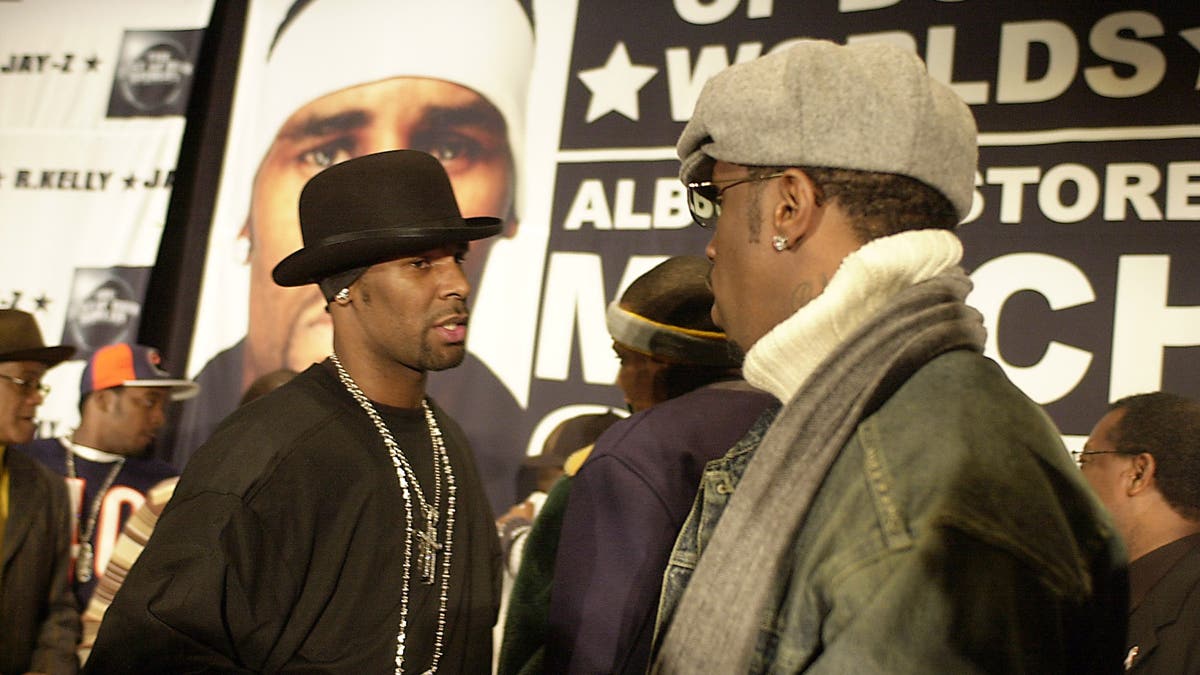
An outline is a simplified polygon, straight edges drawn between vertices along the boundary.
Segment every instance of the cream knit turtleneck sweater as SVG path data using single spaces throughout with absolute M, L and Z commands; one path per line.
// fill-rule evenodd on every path
M 864 322 L 881 309 L 901 290 L 938 275 L 957 265 L 962 255 L 961 242 L 954 233 L 944 230 L 914 230 L 872 240 L 844 259 L 823 292 L 819 296 L 777 325 L 753 345 L 746 355 L 743 366 L 744 377 L 751 384 L 772 394 L 782 402 L 787 403 L 804 384 L 818 365 Z

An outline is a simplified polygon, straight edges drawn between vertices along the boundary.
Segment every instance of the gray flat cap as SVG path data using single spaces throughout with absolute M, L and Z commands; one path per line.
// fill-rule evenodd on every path
M 800 40 L 794 46 L 724 70 L 708 80 L 676 147 L 682 163 L 680 178 L 685 182 L 710 179 L 713 159 L 749 166 L 809 166 L 893 173 L 912 177 L 940 191 L 952 203 L 961 220 L 970 210 L 978 154 L 976 124 L 968 107 L 950 88 L 929 76 L 923 62 L 913 53 L 886 43 L 858 43 L 846 46 L 819 40 Z

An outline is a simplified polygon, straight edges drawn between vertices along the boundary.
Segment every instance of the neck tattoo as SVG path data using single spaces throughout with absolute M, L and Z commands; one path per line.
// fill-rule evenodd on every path
M 401 588 L 401 609 L 394 672 L 399 675 L 403 670 L 407 623 L 409 586 L 412 563 L 413 539 L 417 540 L 417 567 L 421 582 L 430 586 L 436 582 L 438 552 L 442 554 L 441 576 L 436 631 L 431 666 L 425 673 L 436 673 L 443 650 L 447 609 L 456 500 L 456 485 L 451 465 L 437 421 L 426 400 L 422 399 L 422 406 L 433 449 L 434 479 L 433 502 L 426 501 L 416 474 L 375 407 L 347 372 L 335 352 L 330 358 L 342 384 L 372 421 L 391 458 L 404 501 L 405 519 L 405 535 L 403 569 Z M 444 539 L 439 542 L 438 523 L 444 474 L 446 485 L 446 514 Z M 423 528 L 414 528 L 413 505 L 414 495 L 420 512 Z
M 94 547 L 93 540 L 99 512 L 105 496 L 123 466 L 125 458 L 121 457 L 114 463 L 104 481 L 93 495 L 91 501 L 81 506 L 80 515 L 87 513 L 86 521 L 79 527 L 79 549 L 76 557 L 75 570 L 77 580 L 81 583 L 89 583 L 94 577 Z M 72 480 L 77 478 L 73 448 L 67 447 L 66 452 L 67 477 Z M 84 499 L 86 484 L 79 498 Z M 73 439 L 70 444 L 75 445 Z

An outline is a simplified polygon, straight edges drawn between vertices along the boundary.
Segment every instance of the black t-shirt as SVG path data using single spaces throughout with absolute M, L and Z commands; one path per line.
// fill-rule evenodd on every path
M 376 428 L 327 366 L 319 363 L 268 395 L 236 410 L 192 458 L 146 549 L 107 612 L 86 670 L 93 672 L 239 672 L 299 669 L 350 673 L 392 672 L 400 617 L 405 532 L 403 500 L 392 462 Z M 460 428 L 434 405 L 457 483 L 450 591 L 439 671 L 483 674 L 490 669 L 493 627 L 499 603 L 500 554 L 493 519 Z M 422 585 L 413 561 L 409 585 L 405 672 L 424 672 L 434 652 L 439 585 Z M 422 411 L 380 410 L 425 489 L 432 493 L 432 452 Z M 414 503 L 415 526 L 423 525 Z
M 481 638 L 471 632 L 490 631 L 495 619 L 485 625 L 479 619 L 496 592 L 496 568 L 486 561 L 500 562 L 487 542 L 494 543 L 497 536 L 491 512 L 469 460 L 470 453 L 460 428 L 435 406 L 435 413 L 449 457 L 456 490 L 453 539 L 451 550 L 451 574 L 441 660 L 438 669 L 443 672 L 486 673 L 491 669 L 491 649 L 485 654 L 470 647 Z M 437 557 L 437 575 L 433 584 L 422 584 L 417 566 L 417 538 L 414 533 L 411 544 L 411 570 L 409 586 L 408 630 L 405 653 L 406 672 L 422 672 L 430 665 L 434 651 L 444 550 Z M 376 403 L 376 408 L 416 474 L 426 502 L 433 503 L 435 498 L 434 454 L 423 410 L 393 408 Z M 450 482 L 443 471 L 438 509 L 438 541 L 444 543 Z M 414 530 L 425 526 L 415 494 L 410 500 Z

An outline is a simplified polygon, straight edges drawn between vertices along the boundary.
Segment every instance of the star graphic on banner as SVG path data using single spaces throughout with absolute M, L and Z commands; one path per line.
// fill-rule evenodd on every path
M 615 111 L 634 121 L 639 119 L 638 91 L 659 72 L 657 68 L 649 66 L 635 65 L 631 62 L 626 46 L 623 42 L 617 42 L 604 67 L 580 71 L 578 76 L 593 94 L 586 115 L 586 121 L 590 123 L 610 112 Z
M 137 180 L 136 176 L 131 173 L 123 179 L 125 183 L 125 189 L 133 189 Z
M 34 299 L 36 306 L 36 311 L 44 311 L 48 310 L 48 306 L 51 301 L 52 300 L 43 294 L 38 297 Z
M 93 55 L 92 57 L 86 60 L 86 63 L 88 68 L 88 72 L 97 71 L 100 60 L 97 56 Z

